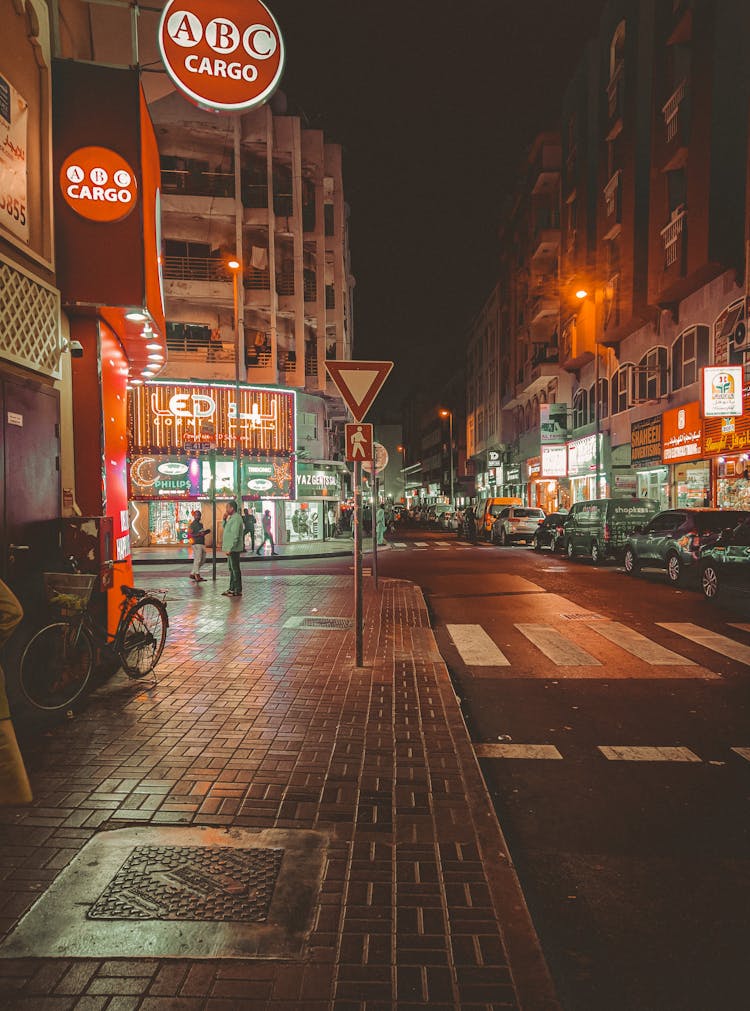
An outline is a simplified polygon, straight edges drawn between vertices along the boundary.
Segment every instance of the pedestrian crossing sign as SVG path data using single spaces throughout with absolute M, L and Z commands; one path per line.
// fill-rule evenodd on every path
M 374 442 L 373 425 L 364 423 L 347 423 L 345 427 L 346 451 L 346 460 L 354 462 L 372 461 L 374 457 Z

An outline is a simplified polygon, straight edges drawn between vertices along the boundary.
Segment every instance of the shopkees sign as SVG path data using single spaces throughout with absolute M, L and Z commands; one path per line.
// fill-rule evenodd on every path
M 284 46 L 278 23 L 260 0 L 169 0 L 163 11 L 158 36 L 160 52 L 167 72 L 179 90 L 189 99 L 202 108 L 218 112 L 242 112 L 261 104 L 269 98 L 279 83 L 284 66 Z

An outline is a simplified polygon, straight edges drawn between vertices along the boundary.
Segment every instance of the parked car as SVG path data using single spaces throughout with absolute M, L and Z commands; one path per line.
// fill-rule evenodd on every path
M 634 531 L 628 539 L 623 561 L 626 572 L 636 576 L 642 567 L 653 567 L 665 569 L 668 582 L 676 586 L 681 582 L 686 570 L 696 566 L 701 548 L 714 542 L 725 528 L 736 528 L 744 519 L 750 518 L 750 511 L 707 508 L 666 509 L 656 514 L 642 529 Z
M 522 498 L 514 497 L 490 497 L 478 500 L 475 509 L 477 532 L 478 538 L 486 540 L 491 540 L 492 528 L 497 517 L 506 506 L 514 505 L 523 506 Z
M 546 547 L 555 553 L 564 551 L 564 525 L 567 515 L 567 511 L 548 514 L 542 523 L 538 526 L 533 539 L 533 544 L 536 551 L 540 551 Z
M 610 558 L 621 556 L 625 549 L 629 536 L 636 526 L 644 526 L 659 510 L 659 503 L 651 499 L 625 498 L 597 499 L 578 502 L 573 504 L 566 518 L 564 537 L 566 553 L 570 559 L 580 555 L 589 556 L 595 565 Z
M 698 562 L 701 589 L 705 598 L 714 602 L 725 589 L 745 591 L 750 590 L 750 517 L 746 516 L 734 529 L 724 529 L 712 543 L 701 548 Z
M 515 541 L 522 540 L 528 544 L 532 541 L 540 525 L 544 522 L 545 513 L 541 508 L 526 507 L 514 505 L 503 508 L 495 520 L 491 532 L 491 540 L 493 544 L 498 544 L 505 546 Z

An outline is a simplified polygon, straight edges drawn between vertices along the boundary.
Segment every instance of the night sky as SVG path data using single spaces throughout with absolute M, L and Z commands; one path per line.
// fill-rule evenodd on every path
M 355 358 L 392 359 L 397 363 L 376 406 L 392 410 L 423 381 L 441 381 L 463 358 L 466 328 L 494 283 L 496 236 L 503 200 L 512 192 L 519 162 L 537 132 L 557 127 L 560 98 L 588 39 L 595 36 L 604 0 L 508 2 L 504 0 L 383 0 L 378 4 L 354 0 L 266 0 L 280 23 L 287 47 L 287 66 L 281 86 L 289 98 L 289 111 L 304 114 L 310 126 L 324 129 L 327 138 L 343 144 L 345 193 L 351 208 L 351 244 L 355 284 Z

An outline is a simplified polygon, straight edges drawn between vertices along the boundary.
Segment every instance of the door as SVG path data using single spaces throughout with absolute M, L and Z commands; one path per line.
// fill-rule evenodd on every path
M 668 536 L 673 533 L 677 523 L 676 514 L 672 512 L 666 512 L 658 515 L 648 523 L 638 541 L 638 553 L 643 561 L 663 560 L 664 548 Z
M 18 596 L 27 611 L 37 605 L 41 598 L 42 586 L 41 573 L 57 563 L 58 528 L 60 512 L 59 449 L 59 393 L 36 380 L 0 372 L 0 406 L 2 410 L 2 449 L 0 453 L 0 475 L 2 479 L 0 498 L 0 573 Z

